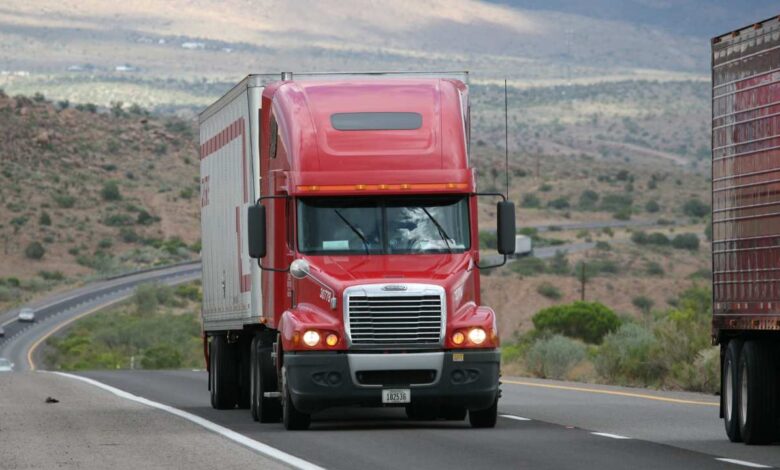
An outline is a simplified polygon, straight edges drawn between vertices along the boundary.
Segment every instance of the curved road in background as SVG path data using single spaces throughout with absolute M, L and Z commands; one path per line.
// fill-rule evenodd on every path
M 0 357 L 4 357 L 15 363 L 15 370 L 28 370 L 33 368 L 28 354 L 34 345 L 60 327 L 84 315 L 129 298 L 139 284 L 150 282 L 160 282 L 172 285 L 199 279 L 201 270 L 199 261 L 191 263 L 141 272 L 103 281 L 92 283 L 80 288 L 53 295 L 25 306 L 34 308 L 37 320 L 33 323 L 19 322 L 17 318 L 19 308 L 0 314 L 0 324 L 4 327 L 6 334 L 4 338 L 0 338 Z
M 294 455 L 304 462 L 328 468 L 358 469 L 410 468 L 451 469 L 455 468 L 614 469 L 731 469 L 780 467 L 780 446 L 751 447 L 727 442 L 718 413 L 718 398 L 710 395 L 646 390 L 517 378 L 504 378 L 499 406 L 500 419 L 495 429 L 472 430 L 466 423 L 446 421 L 422 422 L 409 421 L 400 409 L 336 409 L 315 415 L 311 431 L 286 432 L 280 424 L 261 424 L 253 422 L 248 410 L 215 410 L 210 407 L 205 371 L 140 371 L 120 370 L 87 372 L 79 374 L 155 403 L 158 409 L 188 414 L 208 426 L 222 429 L 221 435 L 250 448 L 260 447 Z M 154 281 L 176 284 L 200 277 L 198 264 L 148 272 L 91 285 L 73 292 L 59 294 L 37 305 L 39 321 L 30 327 L 10 321 L 11 336 L 0 342 L 0 353 L 17 362 L 18 369 L 27 369 L 27 351 L 53 331 L 87 313 L 129 297 L 138 283 Z

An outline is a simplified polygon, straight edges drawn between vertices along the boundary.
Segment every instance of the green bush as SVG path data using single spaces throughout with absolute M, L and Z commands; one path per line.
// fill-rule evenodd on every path
M 64 274 L 60 271 L 49 271 L 43 270 L 38 272 L 38 274 L 41 278 L 45 280 L 60 281 L 64 280 L 65 278 Z
M 585 261 L 579 261 L 574 267 L 571 274 L 579 278 L 581 278 L 583 274 L 583 265 L 586 279 L 590 279 L 600 275 L 609 275 L 618 274 L 621 270 L 617 262 L 611 259 L 605 258 L 595 258 Z
M 568 197 L 558 197 L 558 198 L 551 200 L 547 205 L 552 208 L 561 210 L 566 209 L 570 207 L 570 203 L 569 202 Z
M 131 228 L 125 227 L 121 227 L 119 233 L 121 240 L 126 243 L 134 243 L 138 242 L 140 238 L 136 232 Z
M 654 304 L 654 303 L 651 299 L 645 296 L 639 296 L 633 297 L 632 304 L 645 314 L 649 314 Z
M 113 245 L 113 240 L 109 238 L 104 238 L 99 241 L 98 246 L 101 249 L 107 249 L 112 247 Z
M 522 196 L 520 206 L 526 208 L 538 208 L 541 206 L 541 202 L 540 198 L 533 193 L 527 193 Z
M 669 238 L 664 234 L 659 232 L 655 232 L 648 234 L 644 232 L 640 231 L 636 231 L 632 233 L 631 240 L 635 243 L 641 245 L 647 245 L 666 246 L 670 244 Z
M 169 369 L 182 367 L 183 359 L 181 354 L 173 345 L 167 344 L 159 344 L 161 345 L 156 345 L 144 351 L 143 357 L 141 361 L 141 364 L 144 369 Z
M 68 194 L 61 194 L 57 193 L 52 196 L 53 199 L 57 205 L 61 208 L 70 208 L 74 207 L 76 201 L 75 197 Z
M 533 374 L 541 378 L 563 379 L 572 368 L 586 357 L 586 349 L 583 344 L 561 335 L 555 335 L 549 338 L 540 339 L 533 343 L 526 354 L 526 365 Z
M 612 193 L 604 196 L 601 201 L 600 207 L 602 211 L 614 213 L 627 209 L 630 211 L 633 202 L 632 195 Z
M 42 226 L 50 226 L 52 221 L 50 216 L 47 211 L 42 211 L 39 217 L 39 224 Z
M 480 231 L 479 233 L 480 249 L 496 249 L 497 245 L 497 236 L 496 232 L 484 231 Z
M 122 199 L 118 184 L 114 181 L 109 181 L 103 184 L 101 191 L 101 197 L 106 201 L 117 201 Z
M 26 247 L 24 252 L 26 257 L 33 260 L 40 260 L 45 256 L 46 250 L 40 242 L 35 241 L 29 243 Z
M 169 306 L 173 306 L 178 304 L 175 298 L 175 292 L 173 288 L 164 284 L 150 283 L 146 283 L 138 286 L 135 291 L 133 298 L 136 308 L 136 312 L 140 315 L 152 315 L 156 313 L 160 305 Z
M 632 210 L 629 206 L 624 208 L 620 209 L 612 213 L 613 218 L 617 220 L 630 220 L 632 214 Z
M 526 257 L 517 260 L 510 264 L 510 269 L 514 272 L 522 276 L 531 276 L 544 273 L 546 270 L 546 266 L 543 260 L 535 257 Z
M 548 270 L 551 274 L 564 275 L 568 273 L 570 269 L 569 263 L 565 251 L 557 250 L 552 258 L 548 261 Z
M 651 213 L 655 213 L 660 211 L 660 206 L 657 201 L 653 200 L 650 200 L 645 204 L 645 208 L 646 212 Z
M 547 298 L 555 300 L 559 300 L 562 296 L 561 290 L 552 284 L 548 282 L 544 282 L 537 287 L 537 292 L 541 295 Z
M 665 274 L 664 268 L 658 263 L 653 261 L 648 261 L 645 266 L 645 271 L 648 275 L 653 276 L 661 276 Z
M 534 315 L 532 320 L 535 328 L 541 332 L 546 332 L 563 335 L 574 338 L 578 338 L 588 343 L 599 344 L 605 335 L 617 329 L 620 325 L 620 321 L 617 315 L 609 308 L 598 302 L 591 302 L 577 301 L 571 304 L 557 305 L 541 310 Z
M 657 346 L 657 341 L 653 334 L 642 326 L 632 323 L 627 323 L 605 337 L 603 343 L 599 348 L 594 363 L 597 373 L 605 379 L 613 383 L 637 385 L 645 386 L 655 384 L 663 376 L 663 368 L 653 359 Z
M 700 242 L 699 238 L 696 234 L 690 233 L 676 235 L 671 243 L 674 248 L 679 249 L 685 249 L 693 251 L 698 250 Z
M 693 217 L 704 217 L 710 213 L 710 207 L 705 203 L 698 198 L 695 197 L 688 200 L 683 204 L 682 208 L 682 212 L 686 215 Z
M 160 220 L 158 217 L 153 216 L 145 210 L 140 210 L 138 214 L 136 219 L 136 223 L 140 225 L 150 225 Z
M 578 208 L 581 210 L 586 211 L 584 210 L 591 211 L 597 209 L 597 204 L 599 200 L 599 194 L 592 190 L 584 190 L 580 195 L 578 203 Z
M 104 225 L 113 227 L 118 226 L 129 226 L 133 225 L 133 220 L 131 216 L 127 214 L 121 213 L 111 213 L 104 216 L 102 222 Z

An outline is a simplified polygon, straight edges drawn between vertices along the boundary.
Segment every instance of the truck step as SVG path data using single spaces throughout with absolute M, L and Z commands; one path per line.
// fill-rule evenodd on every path
M 273 392 L 264 392 L 263 396 L 266 398 L 281 398 L 281 393 L 277 391 Z

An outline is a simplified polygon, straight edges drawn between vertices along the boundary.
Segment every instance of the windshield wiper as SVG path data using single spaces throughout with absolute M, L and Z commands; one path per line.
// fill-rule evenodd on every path
M 366 239 L 362 233 L 340 213 L 338 209 L 334 209 L 334 211 L 341 220 L 359 237 L 363 244 L 367 255 L 369 254 L 369 248 L 368 243 Z
M 449 253 L 452 254 L 453 252 L 449 244 L 448 239 L 449 238 L 447 234 L 443 228 L 438 222 L 429 212 L 425 207 L 421 207 L 421 208 L 433 223 L 437 229 L 440 235 L 444 241 L 446 246 Z

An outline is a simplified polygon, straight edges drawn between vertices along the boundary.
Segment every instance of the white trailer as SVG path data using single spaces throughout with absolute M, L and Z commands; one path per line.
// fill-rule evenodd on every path
M 515 240 L 515 249 L 514 256 L 516 257 L 529 256 L 532 252 L 532 241 L 531 237 L 524 235 L 516 235 Z

